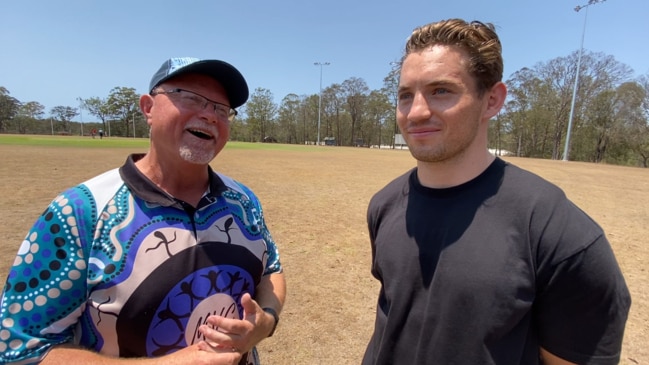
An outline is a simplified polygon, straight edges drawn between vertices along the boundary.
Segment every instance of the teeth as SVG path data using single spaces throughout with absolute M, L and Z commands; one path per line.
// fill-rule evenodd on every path
M 209 134 L 199 130 L 196 130 L 190 129 L 189 132 L 198 137 L 202 139 L 212 139 L 212 136 Z

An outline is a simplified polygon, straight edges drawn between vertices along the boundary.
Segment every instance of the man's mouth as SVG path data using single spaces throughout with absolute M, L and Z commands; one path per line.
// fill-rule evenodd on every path
M 200 130 L 194 129 L 188 129 L 188 132 L 201 139 L 205 140 L 209 140 L 213 139 L 213 136 L 212 135 Z

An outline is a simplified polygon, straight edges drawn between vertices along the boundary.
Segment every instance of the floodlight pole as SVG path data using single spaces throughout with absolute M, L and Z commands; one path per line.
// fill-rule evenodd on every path
M 317 135 L 317 144 L 319 147 L 320 143 L 320 135 L 321 115 L 322 93 L 322 72 L 323 66 L 331 65 L 330 64 L 330 62 L 315 62 L 314 65 L 319 66 L 320 66 L 320 80 L 319 99 L 318 114 Z
M 395 114 L 394 121 L 394 125 L 392 143 L 392 149 L 396 149 L 396 136 L 398 133 L 398 126 L 396 116 L 398 105 L 398 98 L 397 96 L 398 90 L 399 71 L 400 73 L 401 62 L 397 62 L 393 61 L 394 62 L 390 62 L 391 70 L 389 75 L 394 78 L 396 78 L 397 84 L 397 89 L 393 90 L 394 94 L 393 100 L 394 104 L 394 110 Z
M 580 72 L 584 41 L 587 21 L 588 7 L 592 5 L 606 1 L 607 0 L 590 0 L 586 5 L 576 6 L 574 10 L 577 12 L 585 8 L 585 15 L 582 33 L 581 42 L 578 58 L 574 85 L 568 124 L 565 143 L 563 157 L 563 161 L 569 161 L 569 151 L 571 134 L 573 121 L 575 104 Z
M 83 105 L 83 101 L 80 97 L 76 99 L 79 101 L 80 105 L 79 111 L 80 115 L 80 129 L 81 135 L 83 138 L 84 133 L 83 132 L 83 118 L 82 113 Z
M 136 138 L 135 121 L 135 113 L 133 113 L 135 112 L 131 113 L 132 124 L 133 132 L 133 138 Z

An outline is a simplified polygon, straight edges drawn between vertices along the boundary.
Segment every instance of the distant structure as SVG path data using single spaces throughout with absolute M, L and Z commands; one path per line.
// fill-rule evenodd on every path
M 337 146 L 335 137 L 325 137 L 324 140 L 324 144 L 327 146 Z

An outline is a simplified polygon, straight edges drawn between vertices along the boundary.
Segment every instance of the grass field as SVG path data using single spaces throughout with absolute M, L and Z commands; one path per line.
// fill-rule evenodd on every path
M 372 330 L 378 286 L 370 274 L 370 251 L 365 220 L 365 211 L 371 195 L 394 178 L 415 165 L 407 150 L 381 150 L 357 148 L 298 146 L 267 144 L 230 143 L 212 164 L 214 168 L 249 185 L 261 199 L 269 226 L 279 247 L 288 282 L 288 299 L 276 335 L 261 344 L 260 351 L 264 364 L 358 364 Z M 570 162 L 512 158 L 505 159 L 538 174 L 562 187 L 570 198 L 602 225 L 606 231 L 631 290 L 633 302 L 625 337 L 621 364 L 649 364 L 649 297 L 647 280 L 649 223 L 649 170 L 644 169 Z M 123 163 L 128 153 L 146 151 L 148 141 L 141 139 L 93 139 L 86 137 L 0 136 L 0 188 L 3 197 L 0 201 L 0 233 L 4 240 L 0 247 L 0 282 L 4 281 L 19 244 L 35 219 L 58 192 Z

